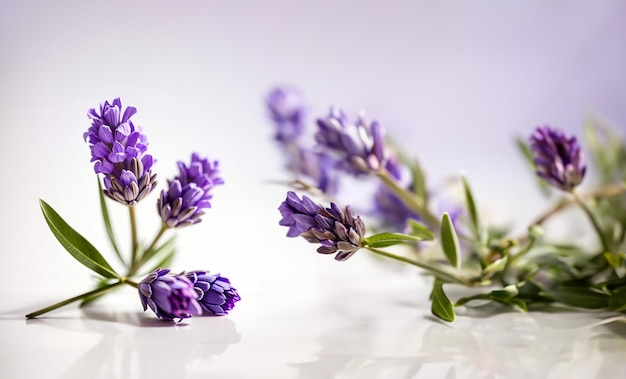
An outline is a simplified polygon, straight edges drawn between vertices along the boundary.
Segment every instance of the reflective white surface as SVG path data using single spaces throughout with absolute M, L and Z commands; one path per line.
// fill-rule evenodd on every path
M 4 303 L 0 313 L 0 336 L 11 345 L 3 345 L 0 378 L 162 378 L 171 377 L 188 378 L 209 376 L 220 378 L 558 378 L 623 378 L 626 346 L 626 324 L 620 322 L 602 323 L 612 314 L 567 312 L 544 313 L 498 312 L 459 309 L 458 319 L 449 325 L 430 316 L 427 299 L 429 288 L 427 279 L 412 275 L 410 271 L 382 265 L 364 256 L 350 262 L 352 270 L 340 275 L 308 277 L 316 283 L 310 292 L 298 283 L 286 283 L 278 276 L 269 276 L 253 291 L 242 293 L 243 299 L 227 317 L 191 318 L 175 325 L 157 320 L 152 314 L 142 312 L 134 288 L 124 288 L 107 299 L 82 310 L 71 307 L 39 319 L 26 321 L 22 316 L 34 299 L 21 299 L 16 303 Z M 290 292 L 290 284 L 302 292 Z M 51 300 L 40 297 L 41 304 Z

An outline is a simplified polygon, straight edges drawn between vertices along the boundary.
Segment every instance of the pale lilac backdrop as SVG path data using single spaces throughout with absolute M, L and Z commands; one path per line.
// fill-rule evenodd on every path
M 95 2 L 66 0 L 62 1 L 3 1 L 0 5 L 0 123 L 4 136 L 0 139 L 2 218 L 0 222 L 5 279 L 17 285 L 25 270 L 37 274 L 52 293 L 87 285 L 87 271 L 67 257 L 48 231 L 38 209 L 37 198 L 44 198 L 96 245 L 107 247 L 98 213 L 93 172 L 82 134 L 89 124 L 85 110 L 117 96 L 140 109 L 136 119 L 150 139 L 161 181 L 175 172 L 175 161 L 197 150 L 221 161 L 227 185 L 215 191 L 214 206 L 201 226 L 181 232 L 178 268 L 213 268 L 237 277 L 241 287 L 251 286 L 260 277 L 259 270 L 285 267 L 287 272 L 304 260 L 318 258 L 300 241 L 284 239 L 276 209 L 286 190 L 265 182 L 283 177 L 262 103 L 263 96 L 275 83 L 298 86 L 310 103 L 313 114 L 324 114 L 330 104 L 343 106 L 350 114 L 362 109 L 381 121 L 400 144 L 418 155 L 434 180 L 465 172 L 474 186 L 479 203 L 495 218 L 514 217 L 524 221 L 544 207 L 513 146 L 513 136 L 529 134 L 535 125 L 549 123 L 580 134 L 585 116 L 598 113 L 626 128 L 626 3 L 619 1 L 471 1 L 317 1 L 309 3 L 288 1 L 229 2 L 223 1 L 117 1 Z M 144 239 L 156 228 L 153 194 L 140 209 L 146 219 Z M 125 222 L 124 210 L 116 207 L 113 213 L 118 216 Z

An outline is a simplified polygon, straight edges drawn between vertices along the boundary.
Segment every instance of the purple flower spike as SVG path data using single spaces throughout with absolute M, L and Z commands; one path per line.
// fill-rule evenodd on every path
M 537 175 L 544 179 L 554 187 L 558 188 L 565 191 L 570 191 L 580 184 L 586 172 L 586 167 L 582 150 L 575 136 L 567 136 L 560 130 L 547 126 L 542 127 L 538 127 L 530 138 L 531 148 L 534 154 L 534 160 L 537 170 Z
M 156 176 L 150 172 L 154 161 L 153 157 L 146 153 L 148 143 L 145 135 L 141 134 L 140 129 L 134 125 L 130 119 L 136 112 L 136 107 L 127 107 L 123 112 L 121 101 L 118 97 L 112 103 L 106 102 L 100 106 L 100 112 L 90 108 L 87 115 L 92 121 L 92 125 L 82 137 L 89 143 L 95 172 L 104 175 L 104 191 L 107 196 L 125 205 L 132 206 L 149 194 L 156 185 Z
M 202 314 L 202 309 L 197 300 L 198 295 L 194 289 L 192 282 L 186 277 L 182 275 L 171 275 L 169 269 L 157 269 L 140 282 L 138 288 L 140 299 L 142 303 L 144 311 L 149 307 L 158 317 L 168 321 L 172 321 L 176 318 L 180 320 L 196 315 Z
M 271 91 L 267 97 L 266 101 L 270 116 L 276 126 L 276 132 L 274 137 L 277 141 L 285 143 L 294 141 L 301 135 L 304 129 L 304 120 L 305 114 L 303 102 L 299 94 L 293 89 L 286 87 L 278 87 Z
M 195 271 L 186 274 L 187 278 L 193 283 L 193 287 L 198 295 L 198 301 L 203 311 L 203 315 L 216 315 L 218 316 L 225 315 L 234 308 L 235 303 L 241 299 L 236 289 L 231 286 L 229 279 L 222 277 L 219 273 L 214 275 L 204 271 Z
M 280 205 L 279 210 L 283 218 L 279 221 L 280 225 L 290 227 L 286 236 L 291 237 L 301 236 L 311 243 L 318 243 L 322 245 L 316 251 L 322 254 L 336 254 L 335 259 L 339 261 L 347 260 L 360 248 L 364 239 L 365 227 L 359 216 L 353 217 L 348 206 L 343 212 L 336 204 L 332 203 L 329 209 L 315 203 L 304 195 L 301 200 L 294 192 L 289 191 L 285 201 Z
M 223 180 L 219 176 L 218 161 L 211 162 L 206 159 L 200 158 L 198 154 L 194 153 L 191 158 L 191 162 L 188 166 L 182 162 L 178 162 L 179 171 L 179 175 L 172 180 L 168 182 L 168 188 L 162 191 L 157 202 L 157 209 L 164 225 L 170 228 L 179 227 L 195 224 L 201 221 L 201 217 L 204 213 L 204 210 L 211 207 L 210 200 L 212 197 L 210 191 L 214 186 L 224 184 Z
M 352 123 L 341 110 L 332 108 L 327 118 L 317 119 L 318 131 L 315 136 L 317 143 L 333 151 L 338 154 L 343 164 L 341 168 L 355 175 L 368 174 L 375 172 L 388 165 L 389 153 L 383 140 L 384 130 L 377 121 L 368 122 L 361 116 L 356 123 Z

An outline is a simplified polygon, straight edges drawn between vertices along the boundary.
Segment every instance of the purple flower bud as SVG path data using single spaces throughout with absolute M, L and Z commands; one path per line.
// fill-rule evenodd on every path
M 138 287 L 139 295 L 143 306 L 144 312 L 149 307 L 157 316 L 165 320 L 171 321 L 177 318 L 181 320 L 192 316 L 201 314 L 202 310 L 197 300 L 198 295 L 194 289 L 193 285 L 189 279 L 183 275 L 171 275 L 169 269 L 157 269 L 140 282 Z
M 267 97 L 266 102 L 270 115 L 276 126 L 276 132 L 274 137 L 277 141 L 284 142 L 289 142 L 295 140 L 302 134 L 304 127 L 304 118 L 305 114 L 303 102 L 299 94 L 293 89 L 286 87 L 278 87 L 271 91 Z
M 352 123 L 341 110 L 331 108 L 329 115 L 325 118 L 317 120 L 318 130 L 315 136 L 318 143 L 338 154 L 342 164 L 339 167 L 355 175 L 368 174 L 375 172 L 388 165 L 389 155 L 383 139 L 384 131 L 377 121 L 368 122 L 361 116 L 356 123 Z
M 148 143 L 145 135 L 141 134 L 140 129 L 134 125 L 130 119 L 136 112 L 136 108 L 128 107 L 122 112 L 121 100 L 117 98 L 112 103 L 106 102 L 100 106 L 100 113 L 93 109 L 88 110 L 88 116 L 92 121 L 92 125 L 83 136 L 90 146 L 95 173 L 104 175 L 104 192 L 109 197 L 128 206 L 134 205 L 141 200 L 156 187 L 156 176 L 150 172 L 154 161 L 153 157 L 146 153 Z
M 301 236 L 311 243 L 318 243 L 322 245 L 316 251 L 322 254 L 336 254 L 335 259 L 341 261 L 347 260 L 360 248 L 364 239 L 365 227 L 359 216 L 353 217 L 348 205 L 343 212 L 335 203 L 331 203 L 330 208 L 325 208 L 315 203 L 304 195 L 301 201 L 294 192 L 289 191 L 286 199 L 279 207 L 282 217 L 278 224 L 289 227 L 287 237 L 294 237 Z
M 200 158 L 197 153 L 192 153 L 191 162 L 188 166 L 182 162 L 178 162 L 179 171 L 179 175 L 172 180 L 168 182 L 168 188 L 161 191 L 160 197 L 157 201 L 157 209 L 161 218 L 163 223 L 168 227 L 182 227 L 200 222 L 205 209 L 212 207 L 209 200 L 212 198 L 210 191 L 214 186 L 224 184 L 223 180 L 219 176 L 218 161 L 210 162 L 206 159 Z
M 555 187 L 565 191 L 570 191 L 580 184 L 585 175 L 586 169 L 583 153 L 575 136 L 567 136 L 560 130 L 547 126 L 536 128 L 530 139 L 531 148 L 534 154 L 534 162 L 539 176 Z
M 194 271 L 186 274 L 187 278 L 193 283 L 193 287 L 199 296 L 197 300 L 203 311 L 203 315 L 225 315 L 234 308 L 235 303 L 241 299 L 236 289 L 231 286 L 229 279 L 222 277 L 219 273 L 214 275 L 206 271 Z

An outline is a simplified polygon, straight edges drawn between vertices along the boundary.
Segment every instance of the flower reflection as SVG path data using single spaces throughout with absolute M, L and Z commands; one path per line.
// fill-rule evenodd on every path
M 114 312 L 99 308 L 84 308 L 85 317 L 80 324 L 74 319 L 51 319 L 33 320 L 39 324 L 66 329 L 84 334 L 88 333 L 99 338 L 98 342 L 81 356 L 77 357 L 75 361 L 61 377 L 66 378 L 133 378 L 184 377 L 190 366 L 196 363 L 210 363 L 217 357 L 225 352 L 231 345 L 239 343 L 241 338 L 233 321 L 225 317 L 198 318 L 187 324 L 181 323 L 174 328 L 168 323 L 146 316 L 139 312 Z

